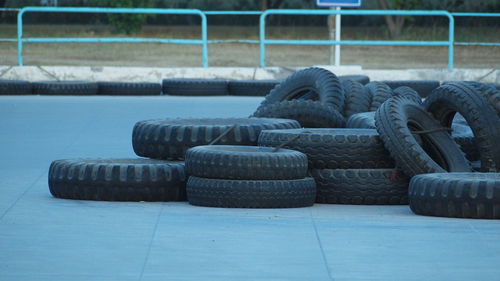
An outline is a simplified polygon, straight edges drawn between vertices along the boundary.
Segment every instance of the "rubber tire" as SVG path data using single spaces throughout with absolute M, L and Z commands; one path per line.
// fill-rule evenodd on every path
M 115 95 L 138 96 L 156 96 L 161 95 L 161 85 L 158 83 L 154 83 L 142 82 L 138 83 L 124 82 L 98 82 L 98 95 Z
M 400 80 L 396 81 L 380 81 L 388 85 L 391 89 L 395 89 L 404 86 L 409 87 L 416 91 L 419 95 L 422 98 L 426 98 L 432 91 L 440 86 L 440 82 L 436 80 Z
M 500 170 L 500 147 L 497 143 L 500 138 L 500 119 L 496 111 L 487 99 L 473 87 L 466 83 L 448 83 L 438 88 L 425 100 L 424 105 L 443 126 L 450 127 L 452 123 L 454 115 L 458 112 L 464 117 L 472 130 L 480 153 L 481 165 L 481 171 L 486 172 Z
M 371 102 L 371 95 L 369 91 L 360 83 L 349 80 L 346 80 L 341 82 L 345 95 L 345 102 L 343 115 L 347 118 L 353 115 L 353 114 L 365 112 L 369 111 L 370 106 Z
M 422 104 L 422 99 L 418 93 L 413 89 L 409 87 L 405 86 L 401 86 L 393 90 L 393 96 L 401 96 L 406 97 L 414 101 L 419 104 Z
M 32 85 L 30 82 L 21 80 L 0 80 L 0 95 L 31 95 L 32 93 Z
M 392 89 L 388 86 L 385 84 L 381 82 L 371 82 L 366 85 L 365 86 L 370 94 L 372 98 L 371 105 L 370 103 L 369 111 L 375 111 L 387 100 L 392 97 Z
M 258 136 L 263 129 L 283 129 L 300 128 L 299 122 L 293 120 L 262 118 L 204 118 L 202 119 L 166 119 L 148 120 L 137 122 L 133 128 L 132 141 L 134 152 L 139 156 L 161 159 L 179 160 L 184 158 L 186 151 L 193 146 L 206 145 L 210 143 L 235 124 L 238 125 L 219 141 L 215 144 L 238 145 L 257 145 Z
M 439 131 L 428 134 L 424 134 L 420 136 L 424 144 L 428 149 L 426 150 L 419 144 L 409 128 L 408 123 L 411 122 L 411 126 L 416 130 L 429 130 L 438 129 L 442 127 L 421 105 L 405 97 L 395 96 L 386 102 L 376 111 L 375 118 L 377 130 L 386 148 L 394 159 L 397 166 L 407 175 L 411 177 L 419 174 L 448 172 L 470 172 L 471 168 L 463 153 L 447 131 Z M 428 154 L 428 150 L 439 151 L 433 154 L 434 158 Z M 435 158 L 439 159 L 440 165 L 436 162 Z M 444 169 L 440 164 L 445 166 Z
M 500 219 L 500 174 L 496 173 L 448 173 L 446 174 L 429 174 L 417 176 L 411 179 L 409 189 L 409 202 L 411 210 L 416 214 L 430 216 L 485 219 Z
M 193 205 L 211 207 L 238 208 L 292 208 L 313 206 L 316 195 L 316 185 L 313 179 L 309 178 L 290 180 L 263 180 L 259 181 L 243 180 L 208 179 L 190 176 L 187 185 L 187 195 L 189 203 Z
M 44 81 L 40 82 L 32 82 L 33 90 L 33 94 L 38 95 L 97 95 L 98 89 L 97 83 L 93 82 L 83 81 Z
M 499 116 L 500 116 L 500 91 L 496 88 L 490 85 L 477 82 L 469 82 L 465 82 L 465 83 L 473 87 L 485 97 L 490 103 L 496 111 Z
M 163 80 L 162 85 L 163 94 L 166 95 L 189 96 L 220 96 L 229 95 L 228 86 L 228 81 L 221 79 L 203 79 L 181 78 L 171 78 Z
M 207 178 L 229 179 L 242 180 L 274 180 L 297 179 L 306 177 L 308 167 L 307 156 L 301 152 L 287 149 L 280 149 L 274 152 L 274 148 L 254 146 L 209 145 L 194 147 L 188 150 L 185 157 L 186 171 L 192 176 Z
M 338 77 L 341 82 L 348 80 L 354 81 L 363 85 L 365 85 L 369 83 L 370 82 L 370 78 L 368 76 L 364 75 L 340 75 Z
M 346 128 L 357 128 L 372 129 L 376 129 L 375 122 L 375 111 L 370 112 L 358 113 L 353 115 L 348 118 L 346 124 Z
M 345 98 L 339 80 L 336 75 L 329 71 L 321 68 L 311 67 L 296 72 L 275 87 L 265 98 L 260 106 L 263 106 L 284 101 L 289 101 L 307 96 L 307 99 L 312 99 L 331 106 L 342 113 Z
M 273 147 L 278 146 L 286 142 L 285 148 L 296 150 L 306 154 L 309 165 L 309 169 L 357 169 L 380 168 L 395 168 L 394 160 L 390 157 L 388 152 L 384 147 L 382 142 L 376 130 L 368 129 L 290 129 L 288 130 L 266 130 L 261 132 L 258 143 L 262 146 L 269 146 Z
M 229 95 L 236 96 L 266 96 L 271 90 L 277 86 L 281 82 L 278 80 L 232 80 L 228 82 L 228 87 Z
M 259 107 L 253 115 L 255 117 L 282 118 L 295 120 L 299 122 L 301 127 L 314 128 L 340 128 L 345 127 L 345 119 L 335 108 L 319 102 L 310 100 L 294 100 L 290 101 L 286 101 Z
M 393 169 L 320 169 L 312 169 L 309 174 L 315 179 L 317 186 L 317 190 L 316 203 L 331 204 L 379 205 L 404 205 L 408 204 L 408 188 L 409 178 L 405 176 Z
M 53 161 L 50 166 L 48 177 L 48 183 L 50 192 L 54 197 L 68 199 L 110 201 L 186 201 L 186 185 L 187 177 L 184 171 L 184 162 L 170 162 L 147 159 L 67 159 Z

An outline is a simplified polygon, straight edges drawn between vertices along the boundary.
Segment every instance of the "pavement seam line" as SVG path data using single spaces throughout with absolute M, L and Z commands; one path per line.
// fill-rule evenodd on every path
M 312 210 L 310 208 L 310 214 L 311 222 L 312 222 L 315 233 L 315 235 L 321 251 L 321 253 L 324 263 L 328 276 L 331 281 L 333 281 L 335 280 L 331 274 L 329 267 L 327 262 L 326 255 L 323 248 L 319 235 L 317 228 L 316 223 L 314 219 L 312 214 Z
M 158 225 L 164 209 L 164 203 L 161 203 L 161 208 L 157 217 L 156 221 L 151 238 L 143 264 L 141 270 L 139 278 L 139 281 L 141 281 L 143 277 L 144 272 L 148 261 L 149 259 L 150 254 L 153 242 L 157 232 Z
M 25 195 L 30 191 L 37 182 L 41 179 L 43 175 L 47 173 L 47 172 L 45 169 L 30 185 L 22 194 L 18 196 L 18 197 L 4 212 L 0 217 L 0 221 L 4 220 L 3 219 L 7 214 L 20 200 Z

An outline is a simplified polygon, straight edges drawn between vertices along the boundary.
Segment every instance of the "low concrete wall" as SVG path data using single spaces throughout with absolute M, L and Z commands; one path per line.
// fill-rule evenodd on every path
M 99 67 L 77 66 L 0 66 L 0 79 L 37 81 L 48 80 L 56 80 L 60 81 L 71 80 L 110 81 L 137 82 L 143 81 L 152 82 L 159 82 L 165 78 L 218 78 L 242 80 L 284 79 L 300 68 L 268 67 L 264 68 L 238 67 L 183 68 L 159 68 L 137 67 Z M 441 81 L 456 80 L 464 80 L 500 83 L 500 70 L 496 69 L 418 69 L 396 70 L 379 70 L 363 69 L 358 66 L 350 66 L 334 67 L 329 66 L 319 66 L 330 70 L 337 75 L 362 74 L 369 76 L 371 80 L 437 80 Z

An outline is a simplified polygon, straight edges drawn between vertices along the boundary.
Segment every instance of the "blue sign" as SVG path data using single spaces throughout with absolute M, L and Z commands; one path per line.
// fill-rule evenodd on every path
M 324 7 L 345 7 L 358 8 L 361 6 L 362 2 L 362 0 L 317 0 L 317 6 Z

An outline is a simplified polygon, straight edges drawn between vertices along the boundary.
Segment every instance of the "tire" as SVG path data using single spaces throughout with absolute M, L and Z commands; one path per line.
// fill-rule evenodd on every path
M 286 129 L 297 128 L 300 126 L 298 122 L 293 120 L 262 118 L 206 118 L 204 119 L 162 119 L 141 121 L 136 123 L 133 129 L 132 138 L 133 149 L 138 156 L 160 159 L 178 160 L 183 159 L 187 149 L 195 146 L 206 145 L 210 143 L 234 125 L 238 125 L 215 144 L 236 145 L 257 145 L 258 136 L 263 129 Z
M 166 95 L 191 96 L 210 96 L 227 95 L 229 94 L 228 87 L 228 81 L 221 79 L 202 79 L 180 78 L 171 78 L 167 79 L 164 79 L 162 84 L 163 94 Z
M 357 128 L 372 129 L 376 129 L 375 122 L 375 112 L 373 111 L 371 112 L 358 113 L 353 115 L 348 118 L 346 124 L 346 128 Z
M 17 80 L 0 80 L 0 95 L 31 95 L 32 93 L 32 85 L 31 83 L 27 81 Z
M 490 103 L 496 111 L 498 116 L 499 114 L 500 116 L 500 91 L 496 88 L 490 85 L 477 82 L 464 82 L 469 85 L 473 87 L 485 97 Z
M 230 80 L 228 84 L 229 95 L 238 96 L 266 96 L 273 88 L 277 86 L 280 82 L 279 80 Z
M 465 153 L 466 158 L 471 162 L 480 161 L 480 153 L 478 149 L 477 144 L 474 137 L 473 136 L 463 135 L 452 135 L 454 141 L 459 145 L 461 150 Z
M 263 106 L 280 102 L 303 98 L 311 99 L 331 106 L 335 109 L 341 112 L 343 110 L 344 102 L 344 95 L 339 80 L 336 75 L 325 69 L 315 67 L 311 67 L 303 70 L 297 71 L 275 87 L 265 98 L 265 99 L 260 105 Z
M 274 180 L 297 179 L 303 178 L 306 176 L 308 164 L 306 155 L 297 151 L 285 149 L 280 149 L 274 152 L 274 148 L 254 146 L 209 145 L 207 146 L 199 146 L 189 149 L 186 154 L 186 170 L 188 174 L 196 177 L 226 179 L 245 180 Z
M 98 82 L 98 95 L 114 95 L 151 96 L 155 96 L 161 95 L 161 85 L 158 83 L 154 83 L 142 82 L 138 83 L 122 82 Z
M 369 83 L 370 82 L 370 78 L 368 76 L 364 75 L 342 75 L 338 77 L 341 82 L 348 80 L 354 81 L 363 85 L 365 85 Z
M 370 106 L 369 111 L 375 111 L 387 100 L 392 97 L 392 89 L 388 86 L 385 84 L 381 82 L 371 82 L 366 85 L 365 86 L 370 93 L 372 100 Z
M 97 83 L 93 82 L 81 81 L 44 81 L 40 82 L 32 82 L 33 90 L 33 94 L 40 95 L 96 95 L 98 90 Z
M 422 99 L 428 96 L 432 91 L 440 86 L 440 82 L 435 80 L 400 80 L 398 81 L 380 81 L 388 85 L 391 89 L 395 89 L 404 86 L 409 87 L 416 91 Z
M 413 135 L 411 131 L 438 130 L 442 128 L 438 121 L 433 118 L 422 106 L 407 98 L 396 96 L 386 102 L 376 111 L 375 118 L 377 130 L 386 148 L 394 159 L 397 166 L 407 175 L 411 177 L 418 174 L 450 172 L 467 172 L 471 171 L 470 165 L 456 143 L 446 131 L 438 131 L 426 134 L 420 134 L 422 146 Z
M 497 143 L 500 138 L 500 120 L 495 109 L 491 105 L 487 99 L 473 87 L 465 83 L 449 83 L 438 88 L 425 100 L 424 105 L 429 112 L 440 122 L 442 126 L 450 127 L 454 117 L 457 112 L 463 116 L 472 130 L 480 153 L 481 165 L 481 171 L 485 172 L 496 171 L 500 168 L 500 147 Z
M 405 86 L 401 86 L 393 90 L 393 95 L 396 96 L 401 96 L 406 97 L 414 101 L 419 104 L 422 104 L 422 100 L 419 94 L 413 89 L 409 87 Z
M 310 100 L 293 100 L 291 101 L 286 101 L 267 105 L 259 107 L 253 115 L 255 117 L 282 118 L 295 120 L 299 122 L 301 127 L 314 128 L 337 128 L 345 127 L 345 119 L 335 108 L 319 102 Z
M 377 130 L 367 129 L 290 129 L 288 130 L 266 130 L 261 132 L 258 143 L 262 146 L 276 147 L 284 143 L 288 143 L 282 147 L 299 151 L 306 154 L 309 165 L 309 169 L 357 169 L 380 168 L 395 168 L 394 160 L 389 155 L 378 135 Z
M 341 82 L 345 95 L 345 102 L 343 115 L 347 118 L 353 115 L 353 114 L 365 112 L 369 111 L 370 106 L 371 102 L 371 96 L 369 91 L 361 84 L 350 80 L 346 80 Z
M 500 174 L 496 173 L 448 173 L 446 174 L 429 174 L 417 176 L 411 179 L 409 189 L 409 202 L 411 210 L 415 213 L 421 215 L 432 216 L 466 218 L 487 219 L 500 219 Z
M 333 204 L 377 205 L 403 205 L 408 204 L 408 186 L 409 178 L 405 176 L 393 169 L 320 169 L 312 169 L 309 174 L 315 179 L 317 186 L 317 190 L 316 203 Z
M 147 159 L 68 159 L 66 160 L 57 160 L 52 163 L 49 170 L 48 181 L 50 191 L 53 196 L 58 198 L 82 200 L 117 201 L 186 201 L 185 187 L 187 178 L 184 171 L 184 162 L 170 162 Z
M 187 185 L 187 196 L 190 204 L 198 206 L 236 208 L 292 208 L 313 206 L 316 195 L 316 185 L 313 179 L 309 178 L 290 180 L 262 180 L 258 181 L 244 180 L 235 180 L 209 179 L 190 176 Z

